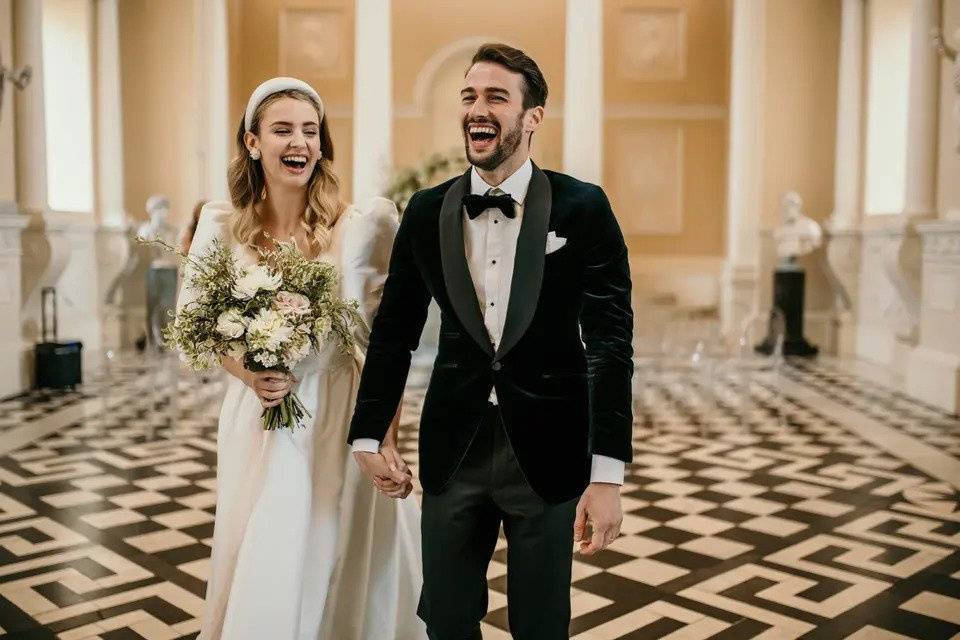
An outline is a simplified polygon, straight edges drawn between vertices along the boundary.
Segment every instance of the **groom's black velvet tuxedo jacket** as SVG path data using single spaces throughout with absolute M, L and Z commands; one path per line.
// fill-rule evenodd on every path
M 601 454 L 629 462 L 632 456 L 631 436 L 632 314 L 630 303 L 630 273 L 624 239 L 602 188 L 534 166 L 522 216 L 508 308 L 501 343 L 495 353 L 486 330 L 464 252 L 462 197 L 470 191 L 470 173 L 414 195 L 406 209 L 395 243 L 381 304 L 374 322 L 348 441 L 368 437 L 382 441 L 402 395 L 412 354 L 418 345 L 431 296 L 442 310 L 439 349 L 423 408 L 419 433 L 421 483 L 426 492 L 439 494 L 455 472 L 479 426 L 493 385 L 514 452 L 532 488 L 550 504 L 578 497 L 590 480 L 591 454 Z M 567 239 L 565 246 L 545 256 L 548 231 Z

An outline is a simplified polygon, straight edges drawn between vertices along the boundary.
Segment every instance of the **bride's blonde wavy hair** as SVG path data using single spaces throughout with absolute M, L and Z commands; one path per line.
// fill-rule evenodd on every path
M 340 183 L 333 170 L 334 149 L 326 119 L 322 118 L 320 122 L 319 133 L 321 155 L 307 184 L 307 206 L 299 222 L 306 231 L 311 247 L 319 253 L 326 249 L 330 243 L 333 227 L 347 206 L 339 197 Z M 264 231 L 257 205 L 262 202 L 266 181 L 261 163 L 251 158 L 244 140 L 246 131 L 244 119 L 241 115 L 237 136 L 237 155 L 231 160 L 228 171 L 228 179 L 232 204 L 236 212 L 233 217 L 232 232 L 237 241 L 256 250 L 259 242 L 265 239 Z M 270 95 L 257 108 L 252 118 L 251 133 L 258 135 L 263 114 L 270 105 L 283 98 L 292 98 L 309 102 L 320 116 L 320 105 L 308 94 L 298 90 L 283 90 Z

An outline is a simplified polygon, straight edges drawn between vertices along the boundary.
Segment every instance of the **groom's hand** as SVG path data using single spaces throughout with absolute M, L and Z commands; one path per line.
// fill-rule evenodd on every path
M 409 492 L 403 493 L 402 488 L 410 482 L 412 477 L 406 465 L 402 460 L 397 452 L 396 456 L 392 456 L 387 452 L 380 452 L 376 453 L 360 451 L 354 451 L 353 455 L 362 473 L 370 479 L 378 489 L 391 497 L 405 497 Z M 403 468 L 399 467 L 394 457 L 400 459 Z
M 577 507 L 574 528 L 574 539 L 579 545 L 579 553 L 586 555 L 591 555 L 605 548 L 618 537 L 622 520 L 622 512 L 619 485 L 604 483 L 591 483 L 582 496 Z M 591 530 L 588 535 L 588 522 Z
M 362 473 L 376 485 L 377 478 L 390 478 L 392 473 L 386 460 L 382 454 L 378 452 L 376 453 L 360 451 L 354 451 L 353 455 Z

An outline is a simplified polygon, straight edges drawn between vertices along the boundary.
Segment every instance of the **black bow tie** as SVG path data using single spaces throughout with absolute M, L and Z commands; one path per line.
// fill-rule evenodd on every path
M 497 195 L 471 195 L 464 196 L 463 200 L 463 204 L 466 208 L 469 218 L 474 219 L 483 212 L 489 209 L 499 209 L 508 218 L 514 218 L 516 215 L 513 198 L 509 194 Z

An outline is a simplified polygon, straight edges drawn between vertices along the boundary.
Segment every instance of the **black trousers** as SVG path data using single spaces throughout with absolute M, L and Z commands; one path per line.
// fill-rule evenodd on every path
M 422 534 L 424 582 L 418 613 L 426 623 L 430 640 L 472 640 L 481 638 L 479 624 L 486 613 L 488 604 L 486 573 L 502 522 L 507 540 L 507 578 L 508 616 L 511 633 L 516 640 L 567 640 L 570 617 L 570 589 L 574 522 L 577 499 L 557 505 L 548 505 L 530 488 L 516 459 L 496 406 L 491 405 L 459 468 L 441 495 L 424 494 L 422 506 Z

